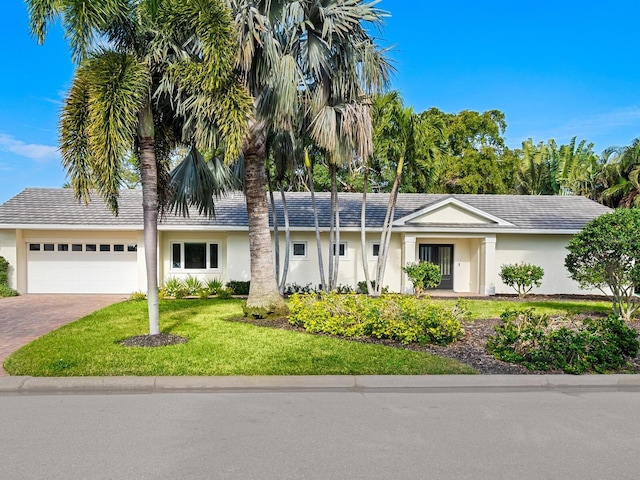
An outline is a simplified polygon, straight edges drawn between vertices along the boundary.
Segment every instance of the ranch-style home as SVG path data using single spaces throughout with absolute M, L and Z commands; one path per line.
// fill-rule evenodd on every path
M 409 262 L 428 259 L 440 265 L 444 280 L 439 288 L 463 294 L 471 293 L 489 295 L 514 292 L 499 278 L 500 265 L 525 261 L 541 266 L 545 270 L 542 286 L 533 292 L 545 294 L 571 294 L 598 293 L 579 290 L 578 285 L 569 279 L 564 264 L 568 240 L 589 221 L 612 210 L 583 197 L 550 196 L 399 194 L 384 283 L 391 291 L 406 292 L 413 288 L 400 268 Z M 69 189 L 28 188 L 0 206 L 0 253 L 10 264 L 9 285 L 22 293 L 127 293 L 146 290 L 141 190 L 125 190 L 121 192 L 119 216 L 114 216 L 97 196 L 88 206 L 77 202 Z M 219 200 L 216 205 L 216 218 L 209 218 L 193 214 L 187 218 L 167 214 L 160 222 L 158 248 L 160 281 L 173 277 L 182 278 L 192 275 L 203 279 L 218 278 L 224 281 L 250 279 L 248 224 L 244 195 L 238 193 Z M 311 197 L 306 193 L 288 193 L 286 197 L 290 220 L 290 259 L 287 283 L 316 286 L 320 283 Z M 340 194 L 340 231 L 338 284 L 354 286 L 364 279 L 361 250 L 360 225 L 362 196 L 358 194 Z M 388 194 L 369 194 L 367 198 L 366 237 L 366 257 L 371 273 L 375 270 L 381 231 L 388 200 Z M 328 272 L 329 193 L 318 193 L 317 199 L 325 268 Z M 276 208 L 280 233 L 281 259 L 284 255 L 284 234 L 282 206 L 278 199 Z

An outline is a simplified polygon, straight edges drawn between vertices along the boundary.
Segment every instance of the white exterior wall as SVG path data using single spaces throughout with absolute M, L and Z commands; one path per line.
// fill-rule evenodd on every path
M 524 262 L 533 264 L 542 267 L 544 271 L 541 287 L 532 289 L 532 294 L 572 294 L 583 295 L 590 294 L 601 295 L 600 290 L 580 290 L 576 282 L 569 278 L 568 273 L 564 265 L 564 261 L 567 254 L 566 246 L 571 238 L 571 235 L 529 235 L 504 234 L 497 235 L 496 250 L 496 272 L 494 282 L 498 294 L 506 293 L 513 294 L 514 290 L 502 282 L 499 276 L 501 265 Z
M 225 283 L 230 280 L 246 281 L 251 279 L 250 266 L 250 252 L 248 232 L 227 232 L 226 257 L 222 256 L 223 262 L 226 262 L 226 269 L 223 276 Z
M 161 231 L 159 234 L 159 283 L 161 287 L 167 279 L 171 278 L 186 279 L 189 275 L 197 277 L 201 280 L 206 281 L 214 278 L 219 279 L 225 283 L 229 280 L 238 280 L 242 279 L 233 276 L 229 277 L 229 269 L 225 262 L 227 256 L 227 233 L 218 231 Z M 219 269 L 176 269 L 172 268 L 171 257 L 171 248 L 172 243 L 183 243 L 194 242 L 218 243 Z M 246 234 L 243 234 L 243 239 L 239 241 L 247 244 L 247 253 L 243 255 L 248 255 L 248 239 Z
M 291 243 L 305 242 L 307 253 L 305 258 L 295 257 L 290 252 L 289 267 L 286 283 L 304 286 L 310 284 L 317 289 L 321 282 L 318 261 L 318 256 L 315 232 L 291 232 Z M 338 272 L 338 285 L 356 288 L 360 282 L 365 280 L 362 258 L 361 237 L 359 232 L 350 232 L 340 231 L 340 243 L 346 243 L 345 256 L 340 257 Z M 392 291 L 400 291 L 401 285 L 401 239 L 400 234 L 392 235 L 383 284 Z M 366 236 L 367 259 L 370 277 L 374 279 L 377 258 L 372 255 L 373 243 L 380 243 L 380 233 L 373 233 Z M 323 266 L 327 282 L 329 273 L 329 233 L 323 232 L 321 236 L 323 259 Z M 285 245 L 284 232 L 280 232 L 280 255 L 281 273 L 284 265 Z

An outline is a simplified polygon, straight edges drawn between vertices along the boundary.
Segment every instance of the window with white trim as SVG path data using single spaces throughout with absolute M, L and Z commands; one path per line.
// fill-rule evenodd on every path
M 379 255 L 380 247 L 380 243 L 376 243 L 378 242 L 370 244 L 372 245 L 371 256 L 374 257 L 378 257 Z
M 292 254 L 294 258 L 302 259 L 307 257 L 307 242 L 292 242 Z
M 339 245 L 339 256 L 341 257 L 345 257 L 347 252 L 347 246 L 346 242 L 341 242 Z M 333 244 L 333 248 L 334 256 L 336 251 L 336 246 L 337 245 Z
M 174 270 L 219 270 L 219 244 L 214 242 L 176 242 L 171 244 L 170 253 L 171 251 L 171 268 Z

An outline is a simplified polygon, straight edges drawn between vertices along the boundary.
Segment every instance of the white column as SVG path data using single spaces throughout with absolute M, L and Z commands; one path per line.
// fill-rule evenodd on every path
M 402 268 L 408 263 L 416 262 L 416 237 L 414 236 L 404 235 L 403 240 L 402 257 Z M 402 293 L 413 293 L 413 285 L 411 281 L 407 277 L 406 273 L 402 272 L 401 275 L 401 289 Z
M 487 295 L 495 295 L 495 287 L 497 280 L 496 249 L 496 240 L 495 236 L 488 236 L 481 240 L 481 261 L 483 261 L 483 267 L 484 275 L 481 276 L 480 293 Z

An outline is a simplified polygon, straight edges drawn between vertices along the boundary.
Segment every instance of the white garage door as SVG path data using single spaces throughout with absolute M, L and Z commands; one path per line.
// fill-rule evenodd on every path
M 27 287 L 29 293 L 131 293 L 138 290 L 137 273 L 137 244 L 84 243 L 28 243 L 27 248 Z

